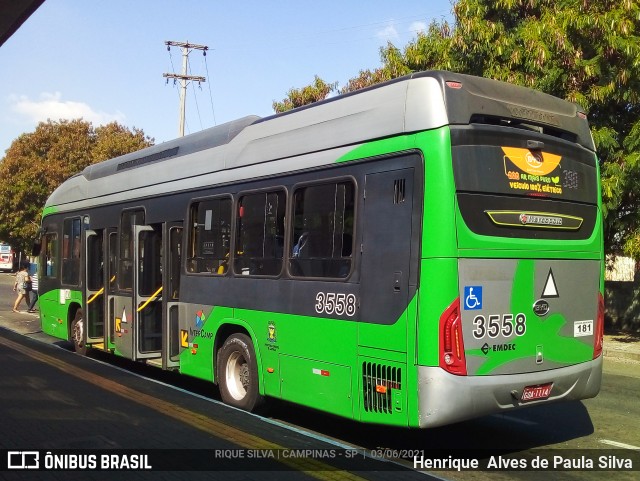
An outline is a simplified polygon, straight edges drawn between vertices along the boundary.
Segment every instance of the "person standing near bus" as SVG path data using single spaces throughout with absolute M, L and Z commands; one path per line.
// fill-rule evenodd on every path
M 16 300 L 13 307 L 13 312 L 21 312 L 17 309 L 24 298 L 28 308 L 29 302 L 28 292 L 27 288 L 29 287 L 30 277 L 28 271 L 28 266 L 25 264 L 21 264 L 20 269 L 16 275 L 16 280 L 14 284 L 13 291 L 18 293 Z
M 31 280 L 31 284 L 30 299 L 27 312 L 31 313 L 35 313 L 36 311 L 34 308 L 39 296 L 38 293 L 38 276 L 37 270 L 30 276 Z

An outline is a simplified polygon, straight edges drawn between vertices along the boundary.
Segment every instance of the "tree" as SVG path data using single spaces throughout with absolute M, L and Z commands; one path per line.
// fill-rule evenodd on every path
M 370 70 L 361 70 L 358 76 L 349 80 L 347 84 L 341 89 L 341 93 L 346 93 L 355 91 L 395 78 L 385 69 L 379 68 L 372 71 Z
M 455 20 L 453 28 L 446 22 L 433 22 L 425 33 L 421 33 L 401 50 L 391 44 L 381 49 L 382 66 L 374 71 L 363 70 L 342 91 L 350 91 L 415 71 L 442 69 L 492 78 L 526 86 L 581 104 L 587 111 L 598 153 L 602 175 L 603 208 L 605 216 L 605 247 L 608 253 L 624 253 L 640 259 L 640 196 L 636 193 L 640 184 L 640 43 L 640 3 L 630 0 L 458 0 L 453 11 Z
M 333 91 L 337 88 L 337 83 L 327 83 L 316 75 L 313 84 L 304 87 L 300 89 L 290 89 L 287 94 L 287 97 L 280 102 L 274 101 L 272 105 L 275 112 L 280 113 L 308 104 L 323 100 Z
M 37 233 L 41 212 L 48 197 L 62 182 L 91 164 L 116 156 L 135 151 L 153 144 L 153 140 L 145 136 L 142 130 L 135 129 L 131 131 L 115 122 L 94 129 L 91 123 L 79 119 L 41 122 L 36 128 L 34 132 L 22 134 L 12 143 L 5 156 L 0 162 L 0 177 L 3 181 L 0 185 L 0 204 L 3 208 L 0 212 L 0 238 L 23 250 L 28 250 Z
M 95 127 L 95 143 L 92 149 L 93 164 L 108 159 L 113 158 L 133 152 L 154 144 L 152 139 L 147 138 L 141 129 L 134 128 L 131 130 L 115 122 L 112 122 L 106 125 Z
M 528 86 L 577 103 L 587 110 L 601 165 L 606 248 L 609 253 L 623 253 L 640 258 L 640 200 L 635 187 L 640 179 L 640 28 L 640 5 L 635 1 L 583 0 L 568 0 L 561 2 L 546 0 L 461 0 L 453 7 L 457 26 L 451 31 L 446 24 L 433 24 L 428 33 L 420 36 L 406 47 L 402 56 L 391 57 L 411 71 L 435 68 L 445 68 Z

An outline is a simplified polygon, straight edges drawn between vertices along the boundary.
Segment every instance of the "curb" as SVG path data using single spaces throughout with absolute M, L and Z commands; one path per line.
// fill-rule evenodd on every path
M 640 362 L 640 352 L 634 352 L 621 349 L 609 348 L 604 348 L 603 353 L 604 357 L 608 358 L 619 359 L 625 359 Z

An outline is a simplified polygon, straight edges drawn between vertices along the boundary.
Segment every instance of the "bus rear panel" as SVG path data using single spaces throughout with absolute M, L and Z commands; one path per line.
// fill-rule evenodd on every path
M 451 128 L 451 153 L 455 190 L 455 220 L 457 251 L 455 290 L 451 295 L 451 303 L 438 319 L 439 347 L 438 367 L 420 366 L 420 427 L 434 426 L 551 400 L 572 400 L 593 397 L 599 392 L 602 366 L 602 337 L 604 310 L 602 292 L 602 244 L 597 159 L 593 151 L 577 143 L 577 136 L 554 125 L 544 128 L 526 119 L 476 118 L 477 123 Z M 428 281 L 420 284 L 428 289 Z

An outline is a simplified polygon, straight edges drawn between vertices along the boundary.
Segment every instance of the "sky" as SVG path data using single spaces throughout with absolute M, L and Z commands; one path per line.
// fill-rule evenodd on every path
M 249 115 L 267 116 L 273 114 L 272 102 L 283 100 L 290 89 L 303 87 L 313 82 L 315 75 L 330 83 L 336 81 L 341 88 L 362 69 L 375 69 L 381 65 L 379 51 L 389 41 L 401 49 L 433 21 L 452 20 L 450 0 L 275 0 L 47 0 L 0 49 L 0 158 L 20 134 L 33 132 L 40 121 L 82 118 L 96 126 L 116 121 L 127 127 L 141 129 L 158 144 L 178 137 L 179 86 L 163 77 L 164 73 L 182 73 L 182 51 L 178 46 L 167 50 L 166 41 L 187 42 L 210 47 L 205 57 L 199 49 L 189 53 L 189 74 L 207 78 L 203 83 L 191 82 L 187 91 L 185 135 Z

